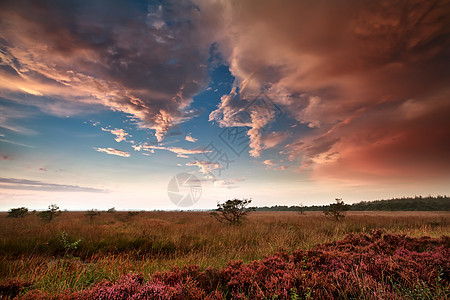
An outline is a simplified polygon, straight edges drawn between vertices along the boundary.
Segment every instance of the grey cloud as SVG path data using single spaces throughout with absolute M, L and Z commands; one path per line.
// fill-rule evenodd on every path
M 81 192 L 102 193 L 106 193 L 107 191 L 100 189 L 85 187 L 74 185 L 69 185 L 49 183 L 44 182 L 40 181 L 23 179 L 9 178 L 0 178 L 0 188 L 4 189 L 25 190 L 47 191 L 60 192 Z
M 34 1 L 16 1 L 1 4 L 0 44 L 1 52 L 0 76 L 6 83 L 0 88 L 11 93 L 26 93 L 39 96 L 62 97 L 73 102 L 101 104 L 112 109 L 131 114 L 138 118 L 141 126 L 154 129 L 158 140 L 174 125 L 195 116 L 196 112 L 188 107 L 192 97 L 206 84 L 207 76 L 206 64 L 210 45 L 212 41 L 212 27 L 208 18 L 200 14 L 199 8 L 188 1 L 166 2 L 158 6 L 136 4 L 131 2 L 121 3 L 105 1 L 86 2 Z M 40 103 L 44 108 L 47 103 Z

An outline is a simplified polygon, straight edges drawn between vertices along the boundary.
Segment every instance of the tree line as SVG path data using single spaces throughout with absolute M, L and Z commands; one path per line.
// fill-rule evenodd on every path
M 347 210 L 352 211 L 450 211 L 450 197 L 445 195 L 443 196 L 439 195 L 437 196 L 425 196 L 427 197 L 420 196 L 410 197 L 394 198 L 385 200 L 363 201 L 349 205 L 350 204 L 345 204 Z M 258 207 L 254 209 L 257 211 L 323 211 L 331 208 L 330 205 L 326 205 L 318 206 L 319 205 L 307 206 L 300 205 L 294 206 L 276 205 L 269 207 Z

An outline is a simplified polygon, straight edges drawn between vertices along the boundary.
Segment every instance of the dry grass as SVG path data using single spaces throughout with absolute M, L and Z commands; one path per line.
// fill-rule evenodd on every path
M 230 260 L 241 259 L 245 262 L 261 258 L 280 249 L 291 252 L 297 249 L 308 249 L 318 244 L 339 239 L 348 233 L 365 232 L 375 229 L 382 229 L 389 233 L 405 234 L 411 236 L 425 236 L 438 237 L 449 234 L 450 222 L 450 214 L 445 212 L 349 212 L 342 222 L 336 223 L 319 212 L 307 212 L 304 216 L 293 212 L 256 212 L 251 214 L 246 222 L 240 226 L 229 226 L 217 222 L 206 212 L 145 212 L 132 217 L 123 211 L 112 214 L 103 213 L 92 222 L 81 212 L 66 212 L 47 225 L 32 214 L 22 219 L 5 218 L 5 214 L 0 214 L 0 281 L 17 278 L 34 283 L 29 289 L 39 289 L 57 294 L 66 289 L 79 290 L 105 279 L 113 280 L 124 274 L 131 272 L 138 272 L 148 276 L 157 271 L 169 269 L 174 266 L 193 265 L 223 267 Z M 67 233 L 70 242 L 80 239 L 77 249 L 66 249 L 59 239 L 63 231 Z

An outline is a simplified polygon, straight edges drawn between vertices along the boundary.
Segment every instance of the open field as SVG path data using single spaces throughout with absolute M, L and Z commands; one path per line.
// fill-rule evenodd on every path
M 189 265 L 198 265 L 202 270 L 210 266 L 217 269 L 225 267 L 230 260 L 241 260 L 245 263 L 262 259 L 268 255 L 282 250 L 289 254 L 299 249 L 306 250 L 323 243 L 340 240 L 350 233 L 366 233 L 376 229 L 381 229 L 386 233 L 407 235 L 411 237 L 429 236 L 436 238 L 450 234 L 450 214 L 445 212 L 348 212 L 346 218 L 341 222 L 337 223 L 327 218 L 320 212 L 307 212 L 304 216 L 293 212 L 256 212 L 249 215 L 247 222 L 239 226 L 229 226 L 218 222 L 206 212 L 143 212 L 133 216 L 126 212 L 104 213 L 90 220 L 83 212 L 65 212 L 50 223 L 45 223 L 32 214 L 22 218 L 5 218 L 6 214 L 0 214 L 0 280 L 3 284 L 17 281 L 19 285 L 30 285 L 22 291 L 40 290 L 56 296 L 66 290 L 77 291 L 85 289 L 104 280 L 115 281 L 122 275 L 130 273 L 141 273 L 146 281 L 156 272 Z

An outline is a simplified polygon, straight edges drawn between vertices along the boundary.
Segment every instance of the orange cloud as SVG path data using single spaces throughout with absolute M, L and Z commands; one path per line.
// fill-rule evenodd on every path
M 325 178 L 346 179 L 365 178 L 376 181 L 399 176 L 413 177 L 418 180 L 431 176 L 448 177 L 450 173 L 449 137 L 450 91 L 448 83 L 450 79 L 450 2 L 444 0 L 432 1 L 407 1 L 393 5 L 391 1 L 360 2 L 324 1 L 259 1 L 257 10 L 251 0 L 229 3 L 227 35 L 224 35 L 225 52 L 238 86 L 248 95 L 264 91 L 291 118 L 303 125 L 302 130 L 291 130 L 292 141 L 281 151 L 300 166 L 299 170 L 309 172 L 317 179 Z M 218 108 L 209 118 L 225 126 L 234 126 L 231 116 L 244 105 L 236 99 L 236 90 L 223 98 Z M 274 119 L 267 118 L 261 125 L 253 127 L 251 155 L 258 156 L 264 148 L 260 128 L 269 126 Z
M 20 95 L 27 94 L 33 96 L 27 104 L 35 105 L 48 112 L 59 114 L 70 114 L 93 109 L 93 105 L 127 113 L 137 118 L 141 127 L 155 130 L 155 136 L 160 142 L 171 127 L 195 116 L 197 112 L 189 108 L 193 96 L 206 84 L 207 76 L 206 64 L 210 45 L 214 40 L 214 33 L 198 30 L 211 22 L 208 17 L 199 14 L 195 6 L 181 3 L 169 7 L 169 13 L 149 4 L 146 11 L 128 2 L 126 13 L 120 6 L 110 5 L 107 12 L 92 13 L 91 8 L 77 9 L 77 3 L 37 3 L 32 0 L 19 3 L 13 2 L 0 4 L 0 45 L 2 49 L 0 56 L 0 96 L 17 101 L 22 101 Z M 190 23 L 177 21 L 181 19 L 190 19 Z M 133 20 L 129 19 L 134 14 Z

